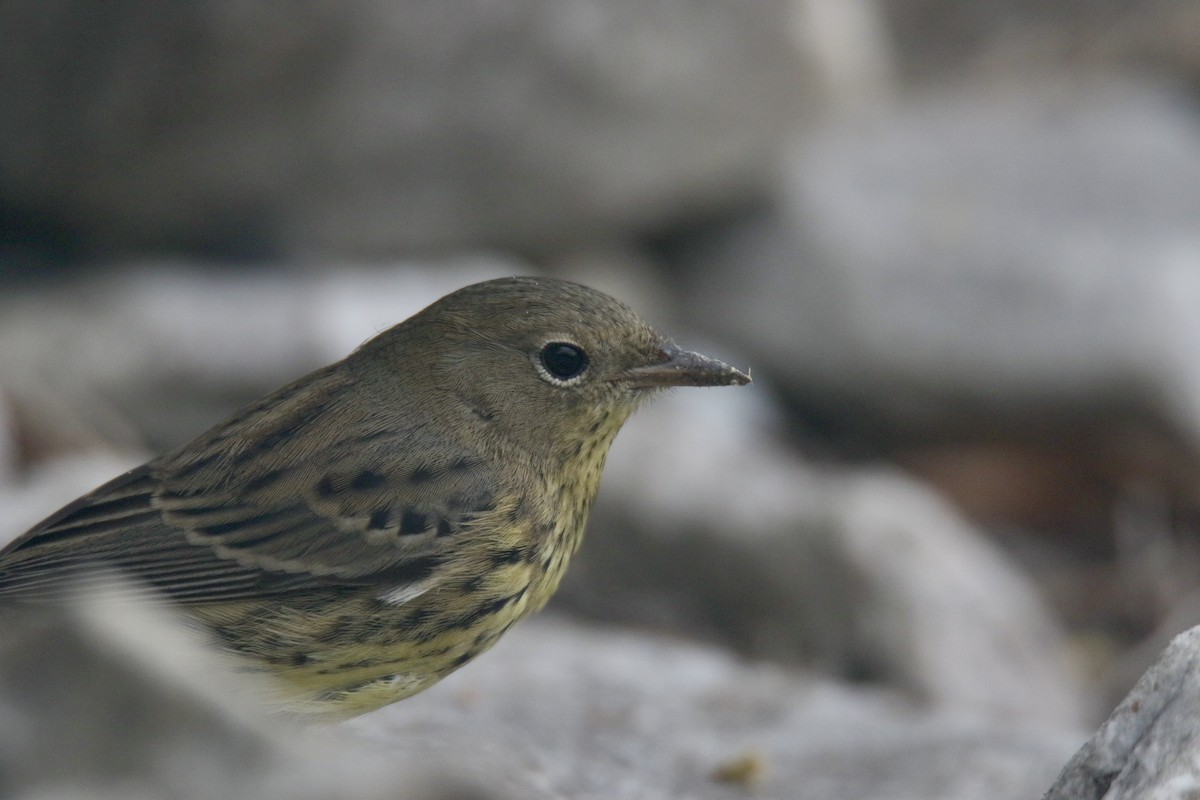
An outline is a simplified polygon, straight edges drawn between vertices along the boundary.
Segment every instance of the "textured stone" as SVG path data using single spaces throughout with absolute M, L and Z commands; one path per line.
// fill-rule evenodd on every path
M 461 766 L 475 775 L 474 764 L 501 764 L 550 796 L 589 800 L 614 800 L 683 797 L 718 800 L 746 791 L 761 799 L 849 800 L 910 798 L 972 800 L 1034 797 L 1047 784 L 1080 735 L 1018 722 L 1003 724 L 967 714 L 929 714 L 889 694 L 851 688 L 769 666 L 742 663 L 723 651 L 627 632 L 598 630 L 541 618 L 518 627 L 491 652 L 430 691 L 347 724 L 343 730 L 383 752 L 399 747 L 408 753 L 455 753 Z M 731 771 L 741 784 L 727 785 Z
M 1195 796 L 1200 783 L 1200 748 L 1196 736 L 1196 722 L 1200 717 L 1200 627 L 1178 635 L 1097 732 L 1077 753 L 1065 767 L 1043 800 L 1184 800 Z

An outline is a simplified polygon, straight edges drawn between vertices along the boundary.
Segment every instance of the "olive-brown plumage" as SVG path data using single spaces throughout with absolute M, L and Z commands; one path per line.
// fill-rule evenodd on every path
M 680 350 L 623 304 L 590 288 L 555 280 L 513 277 L 467 286 L 369 341 L 345 359 L 297 380 L 229 418 L 193 441 L 107 483 L 48 518 L 0 552 L 0 601 L 53 601 L 89 579 L 95 564 L 117 569 L 156 588 L 208 631 L 247 668 L 282 678 L 289 708 L 338 716 L 358 714 L 420 691 L 485 650 L 520 617 L 545 605 L 579 544 L 610 443 L 631 412 L 656 389 L 673 386 L 744 384 L 750 378 L 720 362 Z

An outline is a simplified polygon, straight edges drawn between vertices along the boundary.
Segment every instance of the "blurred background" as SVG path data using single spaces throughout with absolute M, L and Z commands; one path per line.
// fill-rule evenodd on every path
M 566 617 L 714 643 L 742 657 L 901 692 L 915 701 L 1073 727 L 1102 719 L 1173 634 L 1200 623 L 1200 6 L 1190 0 L 1009 2 L 930 0 L 457 0 L 152 3 L 8 0 L 0 5 L 0 531 L 6 539 L 120 470 L 190 438 L 249 400 L 325 362 L 463 283 L 504 274 L 549 274 L 583 281 L 621 297 L 683 343 L 754 370 L 748 390 L 679 393 L 645 412 L 618 439 L 587 543 L 552 609 Z

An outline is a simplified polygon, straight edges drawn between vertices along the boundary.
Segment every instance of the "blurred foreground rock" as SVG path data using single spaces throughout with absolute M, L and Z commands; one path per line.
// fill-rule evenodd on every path
M 151 610 L 93 596 L 69 611 L 21 614 L 5 609 L 0 647 L 0 794 L 20 800 L 51 797 L 300 798 L 439 798 L 464 800 L 569 797 L 579 800 L 637 800 L 655 797 L 725 798 L 747 789 L 763 799 L 839 800 L 910 797 L 928 800 L 1000 800 L 1032 797 L 1048 784 L 1080 737 L 1077 732 L 1020 719 L 1005 723 L 977 715 L 920 709 L 892 693 L 853 688 L 766 665 L 745 664 L 717 650 L 639 634 L 592 629 L 551 617 L 523 624 L 490 653 L 430 691 L 338 727 L 303 731 L 256 713 L 245 686 L 215 668 L 196 642 Z M 1066 765 L 1048 799 L 1183 797 L 1196 781 L 1194 724 L 1199 708 L 1200 631 L 1180 636 L 1094 738 Z
M 244 687 L 213 666 L 212 656 L 166 618 L 148 609 L 93 596 L 72 610 L 21 612 L 6 607 L 0 617 L 0 795 L 15 800 L 50 798 L 176 798 L 194 800 L 239 797 L 285 800 L 387 799 L 506 800 L 501 787 L 485 790 L 439 769 L 441 758 L 425 758 L 419 763 L 398 752 L 386 760 L 347 746 L 330 737 L 305 739 L 255 712 Z
M 725 798 L 749 789 L 766 800 L 800 797 L 833 800 L 906 797 L 1003 800 L 1030 797 L 1046 785 L 1078 739 L 1077 735 L 954 715 L 925 714 L 885 694 L 856 691 L 763 666 L 746 665 L 714 650 L 632 634 L 604 633 L 545 619 L 523 626 L 485 658 L 427 693 L 341 726 L 304 732 L 255 715 L 252 706 L 211 668 L 206 655 L 144 611 L 90 597 L 82 608 L 62 616 L 6 617 L 0 660 L 0 792 L 21 800 L 51 797 L 302 798 L 400 798 L 635 800 L 657 797 Z
M 755 798 L 825 800 L 918 798 L 955 800 L 1029 798 L 1041 793 L 1080 736 L 1019 721 L 1004 725 L 971 715 L 928 713 L 886 693 L 854 689 L 763 665 L 745 664 L 717 650 L 639 634 L 594 630 L 556 620 L 540 619 L 519 626 L 486 656 L 430 691 L 347 724 L 346 728 L 385 747 L 399 741 L 428 754 L 447 752 L 496 756 L 527 771 L 532 783 L 553 795 L 583 800 L 634 800 L 671 797 L 726 798 L 749 790 Z M 716 776 L 741 776 L 736 787 L 725 786 Z

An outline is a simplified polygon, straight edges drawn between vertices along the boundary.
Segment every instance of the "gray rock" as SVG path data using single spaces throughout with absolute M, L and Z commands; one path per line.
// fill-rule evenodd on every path
M 781 446 L 760 384 L 742 392 L 680 393 L 657 402 L 631 419 L 614 447 L 588 536 L 555 601 L 577 615 L 688 634 L 716 642 L 749 656 L 811 666 L 843 679 L 868 681 L 898 689 L 933 706 L 1070 726 L 1085 720 L 1091 699 L 1068 661 L 1064 635 L 1027 577 L 995 546 L 929 490 L 893 471 L 817 469 Z
M 0 650 L 0 792 L 22 800 L 47 797 L 304 798 L 578 798 L 723 798 L 748 790 L 767 800 L 774 798 L 1022 798 L 1046 784 L 1079 738 L 1070 732 L 1000 724 L 971 716 L 925 713 L 884 693 L 855 690 L 761 665 L 747 665 L 720 651 L 629 633 L 593 631 L 549 618 L 523 625 L 483 659 L 422 695 L 338 727 L 303 731 L 257 715 L 246 686 L 215 666 L 210 653 L 151 609 L 94 596 L 66 614 L 4 615 L 5 634 Z
M 1194 32 L 1200 27 L 1200 9 L 1190 0 L 1144 0 L 1135 4 L 1094 2 L 1090 0 L 1062 0 L 1052 3 L 1020 0 L 998 4 L 979 0 L 879 0 L 895 40 L 895 49 L 903 71 L 925 78 L 956 76 L 969 69 L 1039 76 L 1064 65 L 1085 70 L 1118 64 L 1175 73 L 1194 80 L 1200 76 L 1200 52 Z
M 312 2 L 282 10 L 263 2 L 146 5 L 136 2 L 6 2 L 0 10 L 0 106 L 0 182 L 6 207 L 55 218 L 93 247 L 185 246 L 254 255 L 267 250 L 374 253 L 500 243 L 537 250 L 598 232 L 625 231 L 723 203 L 766 184 L 777 152 L 800 113 L 824 107 L 811 93 L 825 76 L 806 61 L 789 0 L 741 4 L 671 0 L 589 0 L 504 2 Z
M 7 416 L 25 441 L 36 444 L 34 456 L 57 455 L 106 444 L 128 450 L 162 450 L 192 438 L 239 407 L 319 366 L 342 358 L 372 335 L 402 320 L 449 291 L 472 282 L 505 275 L 533 273 L 529 267 L 513 260 L 465 256 L 425 263 L 293 273 L 213 272 L 202 263 L 151 264 L 90 279 L 0 296 L 0 388 L 13 411 Z
M 1091 80 L 969 85 L 952 91 L 930 92 L 872 118 L 843 121 L 798 145 L 779 205 L 714 235 L 682 256 L 690 267 L 701 267 L 691 307 L 708 329 L 737 342 L 786 390 L 815 431 L 875 445 L 968 432 L 1045 431 L 1114 421 L 1165 425 L 1200 445 L 1200 328 L 1200 240 L 1193 223 L 1200 213 L 1200 128 L 1190 99 L 1154 82 L 1096 76 Z
M 4 637 L 0 641 L 0 794 L 22 800 L 41 798 L 173 797 L 188 800 L 235 797 L 302 798 L 473 798 L 499 800 L 508 796 L 454 776 L 441 759 L 368 758 L 332 740 L 307 741 L 256 712 L 247 692 L 251 690 L 220 668 L 192 636 L 154 609 L 102 597 L 89 597 L 71 610 L 3 610 Z
M 1196 739 L 1196 727 L 1200 714 L 1200 628 L 1194 628 L 1175 638 L 1162 655 L 1096 733 L 1070 761 L 1045 796 L 1045 800 L 1150 800 L 1194 797 L 1200 782 L 1200 751 Z
M 385 752 L 401 746 L 407 753 L 459 753 L 465 769 L 478 760 L 501 763 L 524 774 L 526 783 L 552 796 L 604 800 L 664 798 L 727 798 L 746 791 L 762 799 L 938 798 L 1003 800 L 1036 796 L 1080 738 L 1077 734 L 1021 724 L 1001 724 L 963 715 L 926 713 L 884 693 L 852 689 L 764 665 L 744 664 L 722 651 L 626 632 L 585 629 L 548 618 L 524 623 L 487 655 L 428 692 L 344 725 L 343 730 Z

